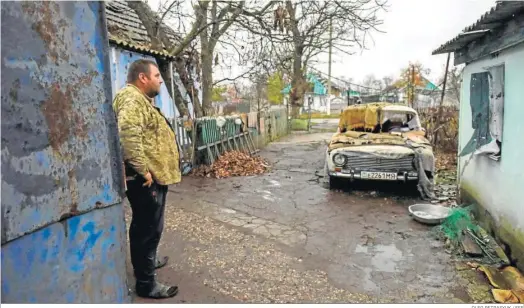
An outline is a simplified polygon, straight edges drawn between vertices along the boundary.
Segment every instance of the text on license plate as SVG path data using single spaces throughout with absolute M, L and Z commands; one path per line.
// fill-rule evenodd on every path
M 361 178 L 364 179 L 384 180 L 397 180 L 397 173 L 383 172 L 372 172 L 362 171 L 361 174 Z

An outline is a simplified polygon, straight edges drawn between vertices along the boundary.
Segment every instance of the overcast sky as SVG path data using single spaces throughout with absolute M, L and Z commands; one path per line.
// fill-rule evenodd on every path
M 368 50 L 356 50 L 354 55 L 337 55 L 333 57 L 332 73 L 333 77 L 351 77 L 355 83 L 360 83 L 367 74 L 374 74 L 378 79 L 385 76 L 398 77 L 401 69 L 406 67 L 410 61 L 414 62 L 418 61 L 431 70 L 429 79 L 435 82 L 443 75 L 446 59 L 446 55 L 431 56 L 431 52 L 447 41 L 459 34 L 463 29 L 477 21 L 480 17 L 496 4 L 495 0 L 388 0 L 388 11 L 383 14 L 384 24 L 380 26 L 385 33 L 373 33 L 374 44 L 368 44 Z M 239 68 L 232 70 L 217 67 L 214 73 L 215 80 L 225 77 L 234 77 L 243 71 Z M 315 64 L 315 69 L 328 73 L 327 54 L 319 59 L 324 63 Z M 167 0 L 147 0 L 155 11 L 161 1 L 169 1 Z
M 464 28 L 474 23 L 495 4 L 495 0 L 390 0 L 388 12 L 384 13 L 384 24 L 380 27 L 387 33 L 377 33 L 373 35 L 375 42 L 374 46 L 370 46 L 369 50 L 350 56 L 340 56 L 335 59 L 336 63 L 332 67 L 332 75 L 339 77 L 344 76 L 351 77 L 356 82 L 360 82 L 368 73 L 380 78 L 387 75 L 398 77 L 400 70 L 411 61 L 419 61 L 425 66 L 431 69 L 430 78 L 436 82 L 443 73 L 445 67 L 446 55 L 438 55 L 432 56 L 431 52 L 442 44 L 458 35 Z M 316 66 L 327 74 L 327 64 Z

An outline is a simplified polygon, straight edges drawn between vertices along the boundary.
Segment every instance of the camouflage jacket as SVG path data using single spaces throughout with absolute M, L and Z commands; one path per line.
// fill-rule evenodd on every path
M 117 118 L 120 140 L 123 150 L 124 160 L 138 173 L 143 176 L 149 172 L 151 173 L 155 182 L 162 185 L 168 185 L 177 183 L 181 181 L 181 176 L 179 164 L 179 155 L 174 132 L 164 116 L 158 108 L 154 106 L 152 100 L 145 95 L 136 87 L 132 85 L 127 85 L 116 94 L 113 103 L 113 108 Z

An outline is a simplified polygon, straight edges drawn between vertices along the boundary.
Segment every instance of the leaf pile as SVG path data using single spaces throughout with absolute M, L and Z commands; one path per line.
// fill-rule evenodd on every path
M 438 152 L 440 153 L 436 153 L 436 166 L 437 170 L 450 170 L 454 171 L 456 170 L 457 160 L 457 154 L 455 153 L 442 153 Z
M 243 152 L 237 151 L 231 151 L 225 153 L 221 156 L 210 166 L 200 166 L 192 173 L 197 176 L 212 177 L 217 179 L 235 176 L 245 176 L 265 173 L 269 169 L 269 165 L 266 161 L 259 157 L 253 157 Z

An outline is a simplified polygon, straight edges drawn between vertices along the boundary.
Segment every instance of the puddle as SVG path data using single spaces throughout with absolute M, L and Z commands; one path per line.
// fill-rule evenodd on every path
M 281 185 L 278 181 L 274 180 L 269 180 L 270 183 L 272 187 L 280 187 Z
M 375 253 L 371 259 L 371 264 L 376 270 L 386 272 L 393 273 L 398 271 L 396 268 L 397 262 L 399 262 L 403 257 L 402 251 L 397 248 L 394 244 L 389 245 L 376 245 L 372 247 Z
M 368 246 L 366 246 L 358 244 L 355 248 L 355 252 L 358 253 L 368 253 Z
M 362 287 L 367 291 L 374 291 L 378 289 L 378 286 L 372 280 L 372 275 L 371 277 L 372 269 L 368 268 L 364 268 L 363 270 L 365 275 L 364 279 L 362 281 Z
M 261 196 L 266 200 L 273 202 L 275 201 L 275 197 L 274 199 L 273 197 L 266 195 Z
M 226 213 L 231 214 L 235 214 L 236 212 L 235 210 L 226 208 L 220 208 L 220 211 Z

